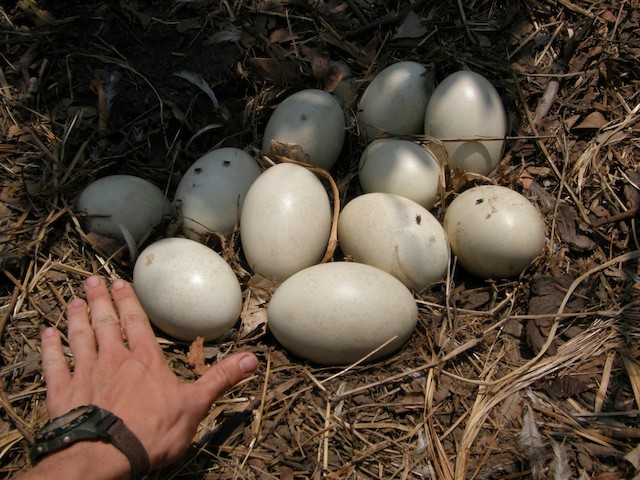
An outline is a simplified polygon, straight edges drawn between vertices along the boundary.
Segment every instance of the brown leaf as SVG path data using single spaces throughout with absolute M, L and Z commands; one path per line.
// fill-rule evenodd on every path
M 325 54 L 319 54 L 312 57 L 311 62 L 312 72 L 315 79 L 320 80 L 324 78 L 329 70 L 329 56 Z
M 608 123 L 604 116 L 598 111 L 594 111 L 587 116 L 584 120 L 577 125 L 572 128 L 575 130 L 582 130 L 599 129 Z
M 253 295 L 250 289 L 240 316 L 240 325 L 238 334 L 240 339 L 246 339 L 251 335 L 251 340 L 258 338 L 266 333 L 267 319 L 267 313 L 265 301 L 255 295 Z
M 287 29 L 281 28 L 273 31 L 269 37 L 269 41 L 272 43 L 278 43 L 287 42 L 293 40 L 298 40 L 299 36 L 291 32 Z
M 343 77 L 343 73 L 341 69 L 336 65 L 332 65 L 325 74 L 324 79 L 323 90 L 330 93 L 334 91 L 342 79 Z
M 591 251 L 595 249 L 597 245 L 590 239 L 577 233 L 576 227 L 575 223 L 578 219 L 576 211 L 570 206 L 565 203 L 561 203 L 558 207 L 556 218 L 556 224 L 558 233 L 562 241 L 563 241 L 576 250 L 581 251 Z
M 101 251 L 110 255 L 111 256 L 118 254 L 119 250 L 123 250 L 124 242 L 120 240 L 118 240 L 101 235 L 94 232 L 90 232 L 86 234 L 85 238 L 96 250 Z
M 208 367 L 205 362 L 206 356 L 204 348 L 204 338 L 199 336 L 192 343 L 189 348 L 187 356 L 189 366 L 192 368 L 196 376 L 200 377 L 207 371 Z
M 262 76 L 264 79 L 282 84 L 290 83 L 300 79 L 300 74 L 297 65 L 294 61 L 271 58 L 251 58 L 248 62 L 258 75 Z
M 559 276 L 547 275 L 538 275 L 533 278 L 531 282 L 531 295 L 528 307 L 528 313 L 532 315 L 547 314 L 552 314 L 557 312 L 564 298 L 566 292 L 575 279 L 569 274 L 557 275 Z M 568 313 L 580 311 L 584 307 L 586 302 L 582 296 L 573 296 L 566 306 L 564 311 Z
M 575 377 L 569 376 L 562 376 L 549 382 L 542 387 L 545 392 L 552 398 L 556 400 L 567 398 L 574 396 L 585 391 L 589 388 L 587 384 Z
M 293 143 L 282 142 L 274 140 L 271 140 L 270 148 L 268 154 L 286 157 L 290 159 L 296 160 L 300 162 L 309 163 L 309 157 L 305 154 L 300 145 Z

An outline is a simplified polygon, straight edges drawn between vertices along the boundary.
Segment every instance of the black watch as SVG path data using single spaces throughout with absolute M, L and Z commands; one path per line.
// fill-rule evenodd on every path
M 48 421 L 45 425 L 35 436 L 35 442 L 30 453 L 31 461 L 34 465 L 47 455 L 68 447 L 79 441 L 101 441 L 110 443 L 120 450 L 129 460 L 132 470 L 131 479 L 139 480 L 145 477 L 149 471 L 150 466 L 148 454 L 140 441 L 125 425 L 122 420 L 110 412 L 94 405 L 88 405 L 75 408 L 66 414 Z

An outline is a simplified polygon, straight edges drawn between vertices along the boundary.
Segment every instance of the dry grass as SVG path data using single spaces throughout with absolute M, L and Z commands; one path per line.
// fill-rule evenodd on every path
M 541 256 L 518 280 L 482 281 L 467 276 L 453 264 L 448 280 L 416 295 L 421 317 L 414 336 L 400 352 L 382 362 L 323 369 L 291 357 L 274 342 L 264 326 L 264 307 L 274 286 L 245 272 L 237 237 L 210 242 L 235 266 L 246 292 L 241 325 L 221 341 L 204 347 L 211 362 L 238 349 L 254 351 L 262 359 L 260 369 L 213 406 L 185 459 L 153 478 L 238 479 L 351 478 L 355 479 L 578 478 L 633 478 L 640 467 L 638 451 L 640 396 L 637 211 L 639 207 L 640 11 L 637 0 L 478 1 L 346 2 L 154 2 L 153 7 L 134 9 L 135 2 L 119 4 L 23 1 L 0 10 L 0 156 L 0 345 L 0 472 L 10 478 L 26 468 L 29 444 L 46 417 L 37 333 L 49 324 L 65 332 L 64 306 L 69 299 L 81 294 L 81 280 L 91 273 L 131 279 L 132 264 L 126 248 L 85 233 L 73 208 L 76 195 L 90 180 L 111 173 L 132 173 L 150 179 L 171 194 L 182 173 L 197 156 L 216 146 L 236 146 L 254 152 L 272 107 L 294 89 L 324 86 L 328 60 L 344 59 L 353 69 L 360 91 L 379 69 L 396 60 L 411 59 L 431 65 L 437 80 L 462 67 L 486 74 L 503 95 L 513 124 L 504 159 L 488 179 L 448 173 L 441 202 L 433 211 L 439 218 L 456 193 L 472 184 L 492 182 L 520 190 L 539 206 L 547 222 L 549 243 Z M 358 192 L 354 167 L 362 148 L 352 124 L 342 159 L 332 173 L 342 204 Z M 159 336 L 171 367 L 186 381 L 195 378 L 187 359 L 188 345 Z M 214 90 L 221 108 L 212 110 L 212 99 L 173 73 L 186 69 L 201 75 Z M 166 235 L 162 228 L 146 241 Z

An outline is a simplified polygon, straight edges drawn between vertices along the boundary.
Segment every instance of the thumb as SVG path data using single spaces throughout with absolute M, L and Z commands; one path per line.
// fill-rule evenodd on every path
M 239 382 L 253 373 L 258 368 L 258 359 L 254 354 L 244 352 L 234 354 L 226 358 L 209 368 L 202 377 L 201 377 L 194 383 L 206 396 L 209 404 Z

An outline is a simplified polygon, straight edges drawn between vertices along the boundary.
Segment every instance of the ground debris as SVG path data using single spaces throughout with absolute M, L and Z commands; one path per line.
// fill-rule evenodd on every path
M 233 266 L 245 292 L 240 324 L 220 341 L 183 344 L 156 332 L 169 364 L 183 381 L 192 381 L 216 359 L 240 349 L 258 354 L 260 370 L 213 405 L 199 432 L 203 447 L 152 478 L 280 479 L 479 478 L 633 478 L 640 464 L 637 446 L 640 402 L 639 285 L 637 214 L 640 203 L 638 69 L 640 11 L 636 2 L 580 0 L 366 2 L 355 1 L 233 2 L 79 2 L 31 0 L 0 7 L 0 135 L 0 477 L 12 478 L 28 467 L 28 443 L 45 418 L 44 387 L 39 368 L 39 331 L 49 325 L 65 333 L 64 305 L 81 292 L 81 281 L 90 273 L 131 280 L 132 266 L 125 246 L 83 230 L 82 218 L 74 210 L 76 196 L 91 180 L 114 173 L 139 175 L 171 192 L 194 160 L 216 146 L 238 147 L 257 154 L 268 117 L 282 100 L 301 88 L 335 89 L 343 74 L 332 62 L 343 62 L 351 71 L 352 85 L 360 95 L 375 73 L 396 60 L 413 60 L 426 64 L 438 82 L 457 69 L 472 69 L 485 75 L 501 93 L 511 120 L 504 160 L 485 179 L 457 171 L 445 174 L 441 202 L 432 210 L 439 220 L 456 193 L 477 184 L 496 183 L 521 191 L 539 207 L 547 226 L 547 246 L 521 278 L 483 281 L 456 268 L 447 280 L 415 295 L 421 312 L 416 332 L 400 352 L 377 363 L 330 368 L 307 364 L 281 348 L 269 334 L 265 308 L 278 284 L 252 274 L 242 257 L 238 234 L 207 239 Z M 347 105 L 347 143 L 332 174 L 344 204 L 359 192 L 356 170 L 363 147 L 355 124 L 356 105 Z M 516 444 L 525 429 L 536 442 Z M 195 72 L 189 84 L 173 73 Z M 305 154 L 283 144 L 288 157 Z M 118 79 L 107 100 L 108 77 Z M 163 237 L 158 229 L 145 242 Z M 538 457 L 523 451 L 533 445 Z

